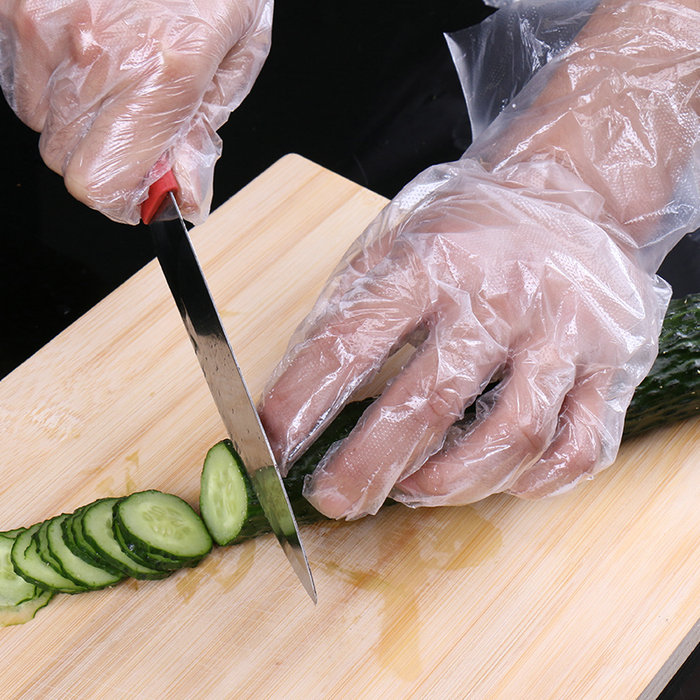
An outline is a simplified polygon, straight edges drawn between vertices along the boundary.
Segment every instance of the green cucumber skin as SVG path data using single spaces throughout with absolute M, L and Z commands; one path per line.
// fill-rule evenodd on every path
M 700 415 L 700 292 L 670 302 L 660 335 L 658 356 L 646 379 L 637 387 L 626 416 L 623 439 L 639 435 L 656 427 Z M 327 519 L 308 503 L 302 494 L 304 478 L 311 474 L 331 445 L 347 436 L 373 399 L 348 404 L 308 450 L 292 467 L 289 473 L 283 480 L 298 523 L 305 524 Z M 252 490 L 248 505 L 249 516 L 232 545 L 271 532 L 270 527 Z
M 41 559 L 55 570 L 60 575 L 67 578 L 60 565 L 51 552 L 48 543 L 48 539 L 47 535 L 48 527 L 54 518 L 50 518 L 42 522 L 40 526 L 34 534 L 33 538 L 36 543 L 38 553 Z
M 64 539 L 65 543 L 73 552 L 77 556 L 99 568 L 103 569 L 109 573 L 115 575 L 120 575 L 124 573 L 112 565 L 93 548 L 89 544 L 85 539 L 83 535 L 81 522 L 86 509 L 100 501 L 96 501 L 80 507 L 69 517 L 64 520 L 62 524 Z
M 700 415 L 700 292 L 670 301 L 659 339 L 659 352 L 650 372 L 636 390 L 626 415 L 624 434 L 625 438 L 639 435 L 657 427 Z
M 0 532 L 0 535 L 3 536 L 14 539 L 25 530 L 27 529 L 23 527 L 22 527 Z

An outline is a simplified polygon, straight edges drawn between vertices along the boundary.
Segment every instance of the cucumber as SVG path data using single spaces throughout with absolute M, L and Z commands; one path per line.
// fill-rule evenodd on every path
M 123 549 L 115 538 L 113 526 L 113 506 L 121 499 L 115 498 L 106 498 L 98 501 L 85 509 L 81 519 L 83 536 L 92 548 L 111 565 L 126 575 L 137 579 L 152 580 L 165 578 L 170 572 L 157 570 L 139 563 Z
M 58 562 L 53 555 L 48 544 L 48 528 L 53 519 L 48 519 L 42 522 L 32 537 L 36 544 L 37 553 L 42 560 L 56 571 L 60 576 L 65 576 Z
M 63 575 L 77 584 L 88 590 L 95 590 L 114 585 L 125 578 L 124 574 L 114 574 L 85 560 L 71 551 L 64 540 L 63 533 L 63 524 L 69 516 L 64 514 L 50 520 L 46 530 L 48 546 L 52 556 L 59 566 Z
M 131 557 L 141 565 L 157 570 L 167 572 L 171 572 L 181 568 L 196 566 L 200 559 L 190 560 L 178 560 L 168 557 L 160 556 L 151 551 L 150 552 L 142 551 L 127 543 L 123 530 L 116 522 L 113 522 L 113 530 L 115 538 L 123 550 Z
M 666 424 L 700 415 L 700 292 L 670 301 L 659 339 L 659 353 L 648 375 L 636 389 L 626 415 L 624 437 L 632 437 Z
M 215 542 L 221 546 L 228 545 L 238 536 L 243 525 L 248 518 L 248 504 L 254 502 L 254 494 L 244 466 L 231 441 L 224 440 L 212 446 L 205 458 L 201 476 L 200 499 L 200 512 L 207 528 Z
M 122 533 L 126 545 L 143 556 L 154 555 L 158 558 L 171 559 L 187 565 L 200 560 L 210 552 L 213 544 L 212 539 L 203 521 L 190 505 L 177 496 L 154 490 L 149 490 L 135 493 L 116 502 L 114 506 L 114 528 Z
M 0 535 L 14 539 L 26 529 L 26 528 L 22 527 L 11 530 L 9 530 L 2 532 L 0 532 Z
M 57 592 L 74 593 L 82 592 L 86 589 L 58 573 L 55 569 L 40 557 L 37 548 L 37 542 L 33 536 L 40 528 L 43 523 L 37 523 L 23 532 L 15 539 L 11 552 L 12 565 L 17 573 L 27 581 L 41 588 Z
M 74 555 L 83 558 L 84 556 L 76 544 L 71 523 L 78 517 L 82 509 L 80 508 L 61 520 L 61 537 L 64 543 Z M 90 563 L 95 563 L 91 561 Z
M 0 627 L 21 624 L 33 619 L 37 611 L 48 604 L 48 603 L 54 595 L 53 591 L 41 589 L 37 588 L 34 596 L 16 605 L 0 605 Z
M 11 558 L 11 551 L 16 538 L 0 535 L 0 607 L 12 607 L 20 604 L 23 602 L 35 597 L 37 591 L 37 587 L 20 576 L 14 569 Z
M 75 555 L 96 566 L 112 574 L 119 574 L 124 573 L 114 566 L 97 551 L 88 541 L 85 537 L 82 526 L 82 519 L 86 510 L 98 502 L 103 498 L 79 508 L 68 518 L 63 521 L 64 539 L 67 545 Z

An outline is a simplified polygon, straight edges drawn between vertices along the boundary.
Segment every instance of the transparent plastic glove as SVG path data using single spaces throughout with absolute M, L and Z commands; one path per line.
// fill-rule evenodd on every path
M 9 103 L 22 121 L 41 134 L 39 145 L 45 164 L 64 177 L 67 189 L 79 200 L 119 222 L 138 223 L 139 209 L 150 185 L 173 164 L 181 190 L 182 208 L 187 218 L 196 224 L 205 218 L 210 206 L 214 165 L 222 150 L 217 130 L 248 93 L 269 51 L 273 0 L 0 0 L 0 84 Z
M 375 220 L 344 259 L 293 340 L 262 400 L 261 416 L 280 462 L 289 466 L 352 395 L 377 372 L 392 352 L 410 340 L 419 346 L 409 362 L 368 410 L 350 436 L 331 450 L 308 481 L 304 492 L 313 505 L 330 517 L 356 518 L 377 511 L 387 496 L 415 506 L 469 503 L 502 490 L 530 498 L 558 492 L 610 464 L 617 454 L 625 412 L 633 392 L 653 362 L 669 289 L 655 274 L 658 264 L 680 236 L 698 225 L 698 110 L 696 86 L 699 63 L 696 41 L 700 27 L 698 13 L 672 2 L 604 2 L 574 44 L 539 72 L 518 97 L 518 105 L 502 114 L 487 128 L 459 162 L 432 167 L 407 186 Z M 500 382 L 497 389 L 478 402 L 475 421 L 461 425 L 465 410 L 493 379 Z

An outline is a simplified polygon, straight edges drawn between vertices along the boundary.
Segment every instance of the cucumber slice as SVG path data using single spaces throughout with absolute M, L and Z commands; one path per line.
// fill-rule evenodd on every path
M 11 551 L 15 540 L 11 537 L 0 535 L 0 606 L 5 607 L 10 607 L 18 605 L 36 596 L 37 592 L 37 588 L 34 584 L 29 582 L 16 573 L 12 564 L 11 555 Z
M 0 532 L 0 535 L 14 539 L 26 529 L 26 528 L 22 527 L 2 532 Z
M 66 513 L 51 520 L 46 529 L 48 546 L 53 557 L 59 564 L 64 576 L 87 589 L 95 590 L 114 585 L 125 578 L 124 574 L 114 574 L 95 566 L 76 555 L 69 549 L 63 537 L 62 525 L 69 516 Z
M 183 560 L 160 556 L 152 552 L 141 551 L 134 546 L 126 541 L 122 528 L 114 520 L 113 525 L 114 534 L 115 538 L 119 544 L 130 556 L 143 565 L 159 570 L 166 571 L 174 571 L 181 568 L 195 566 L 201 559 L 191 560 Z
M 67 544 L 72 550 L 74 554 L 95 566 L 113 574 L 122 574 L 123 572 L 114 566 L 97 551 L 88 541 L 85 537 L 82 526 L 82 520 L 86 509 L 99 502 L 98 500 L 76 510 L 70 517 L 63 521 L 64 538 Z
M 253 497 L 253 492 L 242 461 L 230 440 L 224 440 L 212 446 L 206 455 L 201 475 L 200 508 L 201 515 L 209 532 L 216 543 L 221 546 L 229 545 L 239 534 L 248 516 L 249 504 Z
M 23 602 L 13 606 L 0 606 L 0 627 L 21 624 L 33 619 L 37 611 L 48 604 L 48 603 L 54 595 L 54 591 L 40 589 L 36 589 L 37 592 L 35 596 Z
M 213 545 L 212 539 L 203 521 L 190 505 L 177 496 L 153 490 L 135 493 L 117 502 L 114 507 L 114 519 L 117 527 L 121 530 L 127 543 L 140 553 L 152 553 L 160 557 L 175 559 L 184 562 L 200 560 L 209 553 Z
M 33 536 L 39 557 L 47 564 L 53 568 L 60 576 L 65 576 L 58 562 L 53 555 L 49 547 L 47 534 L 49 525 L 53 519 L 53 517 L 42 522 L 36 531 Z
M 76 557 L 85 558 L 75 542 L 75 537 L 73 533 L 73 528 L 72 523 L 80 514 L 84 506 L 82 506 L 69 515 L 61 519 L 61 537 L 64 543 Z M 89 562 L 97 567 L 97 564 L 93 561 Z
M 89 544 L 110 564 L 125 574 L 137 579 L 160 579 L 169 575 L 170 571 L 161 571 L 140 564 L 121 547 L 115 538 L 113 527 L 113 506 L 121 499 L 115 498 L 107 498 L 99 501 L 86 508 L 81 518 L 83 535 Z
M 22 533 L 15 539 L 11 553 L 11 558 L 14 569 L 24 579 L 42 588 L 57 592 L 72 593 L 82 593 L 85 589 L 60 574 L 40 557 L 37 548 L 37 543 L 33 536 L 40 528 L 43 523 L 37 523 Z
M 76 541 L 73 523 L 78 519 L 85 505 L 61 520 L 61 538 L 66 546 L 74 555 L 99 568 L 103 568 L 98 560 L 90 554 L 86 553 L 78 546 Z

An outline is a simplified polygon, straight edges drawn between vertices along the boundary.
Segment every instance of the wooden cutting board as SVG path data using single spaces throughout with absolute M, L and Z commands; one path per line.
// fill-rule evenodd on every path
M 415 511 L 399 506 L 356 523 L 322 523 L 302 530 L 318 590 L 319 606 L 312 605 L 272 537 L 214 552 L 199 568 L 180 572 L 162 582 L 127 582 L 111 590 L 56 598 L 28 624 L 0 630 L 0 694 L 4 698 L 304 698 L 412 697 L 453 698 L 634 698 L 644 691 L 652 698 L 700 638 L 700 423 L 695 419 L 626 443 L 615 466 L 571 493 L 536 503 L 498 495 L 469 507 Z M 151 263 L 0 383 L 1 529 L 26 525 L 99 498 L 149 488 L 167 490 L 197 503 L 199 473 L 206 450 L 224 433 L 158 266 Z M 382 207 L 384 199 L 296 155 L 280 160 L 210 217 L 192 236 L 252 392 L 258 394 L 291 335 L 343 251 Z

